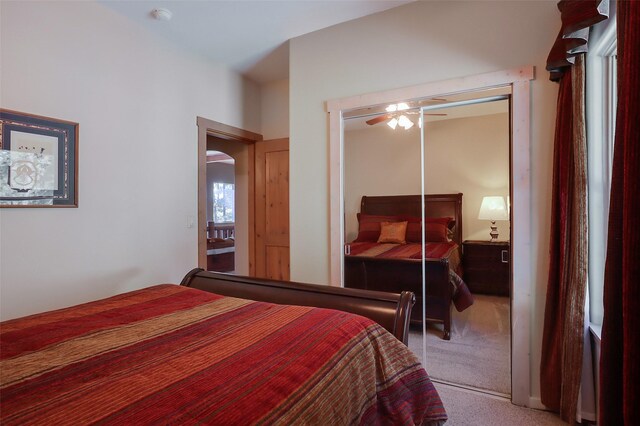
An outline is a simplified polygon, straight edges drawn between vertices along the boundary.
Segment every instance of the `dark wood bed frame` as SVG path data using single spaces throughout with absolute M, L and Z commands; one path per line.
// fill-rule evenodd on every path
M 412 291 L 416 296 L 416 305 L 412 312 L 411 323 L 422 324 L 422 264 L 413 260 L 369 258 L 360 258 L 356 256 L 344 256 L 344 277 L 345 287 L 390 292 Z M 453 288 L 449 282 L 449 259 L 428 260 L 425 262 L 426 306 L 426 321 L 431 322 L 444 323 L 443 339 L 450 340 Z M 361 213 L 377 215 L 407 215 L 421 217 L 421 195 L 403 195 L 401 196 L 362 196 Z M 426 217 L 453 217 L 456 222 L 452 238 L 461 248 L 462 238 L 462 193 L 456 194 L 445 194 L 425 195 Z
M 375 291 L 368 291 L 321 285 L 279 281 L 221 273 L 207 272 L 199 268 L 194 268 L 182 280 L 181 285 L 202 290 L 220 295 L 273 303 L 336 309 L 364 316 L 375 321 L 390 332 L 406 345 L 408 341 L 409 324 L 412 308 L 415 302 L 415 295 L 408 291 L 403 291 L 399 294 Z

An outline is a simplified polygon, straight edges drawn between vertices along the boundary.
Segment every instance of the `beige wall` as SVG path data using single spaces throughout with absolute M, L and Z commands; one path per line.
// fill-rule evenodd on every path
M 483 195 L 508 195 L 509 175 L 509 116 L 505 113 L 482 116 L 438 121 L 427 123 L 425 137 L 425 191 L 430 194 L 463 192 L 463 239 L 474 239 L 489 240 L 489 222 L 476 219 Z M 407 195 L 420 193 L 420 130 L 417 125 L 408 130 L 393 130 L 382 124 L 364 129 L 345 132 L 344 141 L 344 180 L 346 241 L 352 241 L 357 234 L 357 223 L 356 214 L 359 210 L 361 195 Z M 507 221 L 497 222 L 501 240 L 509 240 L 509 225 Z
M 291 216 L 291 274 L 293 280 L 325 283 L 329 281 L 328 124 L 324 105 L 328 100 L 488 72 L 535 65 L 537 75 L 531 86 L 531 176 L 532 235 L 531 282 L 532 354 L 531 358 L 532 396 L 539 396 L 539 361 L 548 263 L 550 190 L 552 174 L 553 132 L 557 86 L 549 81 L 544 69 L 547 56 L 560 27 L 560 17 L 554 2 L 538 1 L 500 2 L 431 1 L 414 3 L 293 39 L 290 44 Z
M 425 154 L 425 185 L 427 193 L 463 193 L 463 239 L 490 240 L 489 229 L 490 222 L 477 219 L 483 196 L 500 195 L 506 198 L 509 194 L 509 114 L 494 114 L 486 116 L 438 121 L 428 124 L 426 131 Z M 509 240 L 509 221 L 496 221 L 501 240 Z
M 179 283 L 184 274 L 197 265 L 197 115 L 256 132 L 260 131 L 259 91 L 256 85 L 223 68 L 190 54 L 96 2 L 21 2 L 1 1 L 0 6 L 1 107 L 78 122 L 79 126 L 79 209 L 0 209 L 0 264 L 1 318 L 5 319 L 74 304 L 157 283 Z M 190 219 L 194 227 L 186 227 Z
M 284 138 L 289 137 L 289 80 L 285 79 L 263 84 L 260 88 L 261 100 L 261 133 L 265 140 Z

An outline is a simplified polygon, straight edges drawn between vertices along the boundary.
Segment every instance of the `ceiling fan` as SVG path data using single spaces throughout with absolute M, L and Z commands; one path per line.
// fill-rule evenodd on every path
M 385 109 L 388 113 L 371 119 L 365 122 L 369 125 L 374 125 L 389 120 L 386 124 L 394 130 L 398 125 L 407 130 L 415 124 L 406 116 L 409 115 L 421 114 L 419 111 L 408 111 L 409 107 L 405 102 L 396 104 L 391 104 Z M 423 115 L 436 116 L 445 116 L 448 114 L 440 113 L 426 113 Z M 434 98 L 433 101 L 446 101 L 446 99 L 440 99 Z M 420 128 L 421 126 L 421 116 L 418 122 Z

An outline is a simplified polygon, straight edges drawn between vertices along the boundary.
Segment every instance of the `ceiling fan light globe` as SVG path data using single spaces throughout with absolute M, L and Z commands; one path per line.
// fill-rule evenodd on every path
M 394 116 L 388 123 L 387 121 L 387 125 L 391 128 L 395 130 L 398 124 L 398 118 L 397 120 Z
M 408 128 L 414 125 L 413 124 L 408 118 L 406 115 L 401 115 L 398 119 L 398 124 L 406 129 L 407 128 Z
M 397 109 L 397 105 L 394 104 L 387 106 L 385 110 L 388 112 L 395 112 Z
M 407 103 L 402 102 L 402 103 L 397 104 L 397 110 L 400 111 L 404 110 L 409 109 L 409 107 Z

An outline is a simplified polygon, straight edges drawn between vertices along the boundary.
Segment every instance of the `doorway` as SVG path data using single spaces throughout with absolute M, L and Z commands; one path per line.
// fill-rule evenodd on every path
M 233 157 L 221 151 L 207 149 L 207 156 L 207 266 L 206 271 L 235 273 L 235 212 L 236 208 L 235 191 L 235 161 Z
M 207 150 L 213 150 L 225 153 L 234 159 L 234 227 L 233 231 L 234 249 L 234 273 L 253 276 L 255 272 L 255 231 L 255 143 L 263 140 L 263 136 L 258 134 L 201 117 L 197 117 L 198 135 L 198 267 L 207 270 L 208 233 L 207 212 L 209 207 L 207 185 Z
M 233 271 L 223 271 L 243 275 L 284 280 L 289 280 L 289 138 L 282 139 L 264 140 L 261 135 L 203 118 L 197 117 L 198 131 L 198 268 L 207 269 L 210 236 L 224 240 L 230 240 L 229 230 L 216 229 L 215 223 L 210 230 L 208 222 L 207 151 L 223 152 L 234 160 L 235 171 L 234 194 L 234 216 L 232 235 L 234 256 Z M 220 236 L 215 234 L 221 232 Z

